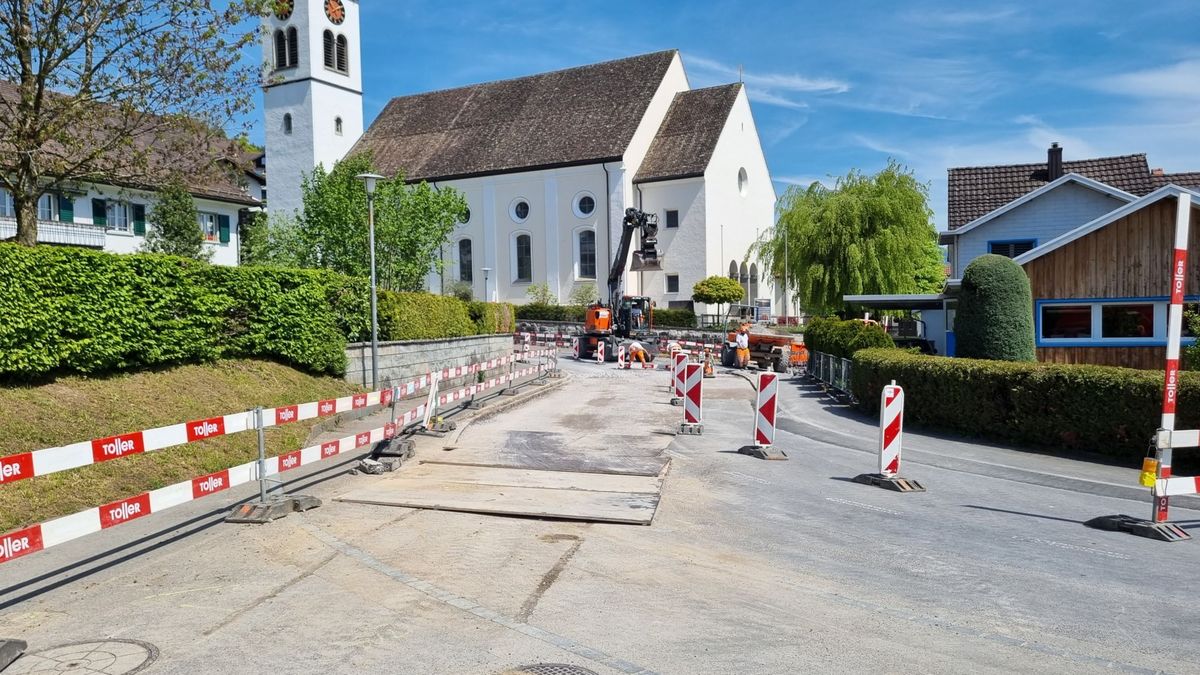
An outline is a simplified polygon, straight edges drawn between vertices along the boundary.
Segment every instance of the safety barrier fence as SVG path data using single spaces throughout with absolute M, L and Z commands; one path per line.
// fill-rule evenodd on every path
M 372 407 L 392 406 L 391 421 L 371 429 L 271 457 L 260 455 L 259 459 L 23 528 L 0 536 L 0 564 L 63 543 L 244 484 L 273 476 L 395 437 L 402 430 L 428 419 L 435 407 L 461 401 L 469 401 L 491 389 L 516 386 L 515 381 L 534 375 L 543 376 L 557 365 L 555 349 L 540 349 L 468 365 L 441 369 L 382 390 L 335 399 L 247 411 L 0 458 L 0 483 L 6 483 L 248 430 L 260 430 L 274 426 Z M 428 400 L 402 412 L 396 409 L 400 397 L 437 384 L 442 379 L 494 369 L 508 364 L 509 372 L 455 390 L 437 394 L 433 407 Z M 519 369 L 515 366 L 524 360 L 527 367 Z
M 853 397 L 850 389 L 852 370 L 852 363 L 850 359 L 842 358 L 819 352 L 812 352 L 809 357 L 808 368 L 808 373 L 811 378 L 831 389 L 847 397 Z

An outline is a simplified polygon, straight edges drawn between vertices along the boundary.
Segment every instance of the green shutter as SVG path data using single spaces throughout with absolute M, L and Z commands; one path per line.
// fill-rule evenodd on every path
M 73 200 L 71 197 L 64 195 L 59 195 L 58 199 L 59 221 L 65 223 L 73 223 Z
M 133 234 L 140 236 L 145 236 L 146 232 L 145 213 L 145 205 L 141 204 L 132 204 Z
M 226 215 L 217 215 L 218 222 L 219 238 L 220 243 L 227 244 L 230 242 L 230 218 Z
M 92 199 L 92 220 L 95 225 L 105 226 L 107 225 L 106 216 L 106 201 L 101 199 Z

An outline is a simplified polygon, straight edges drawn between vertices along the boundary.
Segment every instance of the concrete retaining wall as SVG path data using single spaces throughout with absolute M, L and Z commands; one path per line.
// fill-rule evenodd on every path
M 436 340 L 422 340 L 391 342 L 381 342 L 379 346 L 379 387 L 402 383 L 422 374 L 435 370 L 480 362 L 513 353 L 513 338 L 511 334 L 501 334 Z M 369 342 L 349 344 L 346 351 L 348 364 L 345 378 L 348 382 L 366 387 L 371 387 L 371 348 Z M 447 386 L 457 386 L 467 383 L 467 378 L 445 382 Z

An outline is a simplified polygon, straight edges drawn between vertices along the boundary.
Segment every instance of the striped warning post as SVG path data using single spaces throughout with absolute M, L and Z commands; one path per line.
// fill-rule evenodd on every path
M 626 347 L 623 345 L 619 345 L 617 352 L 617 369 L 623 369 L 627 367 L 626 358 Z
M 703 378 L 702 365 L 698 363 L 686 363 L 683 369 L 684 375 L 684 420 L 680 426 L 680 433 L 699 435 L 703 433 L 702 394 L 702 386 Z
M 890 477 L 899 473 L 900 460 L 902 441 L 902 434 L 904 395 L 903 389 L 893 383 L 885 386 L 881 395 L 879 473 Z
M 574 359 L 579 360 L 580 352 L 580 342 L 579 338 L 572 338 L 572 354 Z
M 925 489 L 918 481 L 899 477 L 902 437 L 904 390 L 893 381 L 881 391 L 880 416 L 879 457 L 879 473 L 861 474 L 852 479 L 856 482 L 872 485 L 899 492 L 924 492 Z
M 597 341 L 596 354 L 596 363 L 600 364 L 604 363 L 605 359 L 605 341 L 601 339 Z
M 755 444 L 761 446 L 770 446 L 774 444 L 776 420 L 778 377 L 775 373 L 760 373 L 756 401 Z
M 684 395 L 685 373 L 685 369 L 688 359 L 688 355 L 681 352 L 677 351 L 672 353 L 673 365 L 672 375 L 673 389 L 673 397 L 671 401 L 672 405 L 682 405 Z

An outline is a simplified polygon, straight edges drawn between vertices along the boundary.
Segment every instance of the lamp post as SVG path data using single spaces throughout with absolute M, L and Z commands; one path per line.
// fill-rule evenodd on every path
M 484 274 L 484 302 L 490 302 L 490 298 L 489 294 L 488 285 L 489 274 L 492 268 L 487 267 L 483 267 L 482 270 Z
M 378 331 L 376 266 L 374 224 L 374 208 L 373 203 L 376 181 L 385 178 L 380 175 L 372 173 L 365 173 L 355 176 L 364 182 L 368 200 L 370 265 L 370 296 L 371 330 L 372 372 L 372 389 L 378 389 Z

